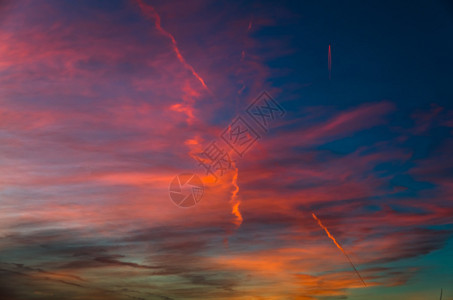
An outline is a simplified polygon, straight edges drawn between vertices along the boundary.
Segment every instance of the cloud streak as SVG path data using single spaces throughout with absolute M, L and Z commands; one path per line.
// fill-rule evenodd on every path
M 317 221 L 318 225 L 325 231 L 329 238 L 333 241 L 336 246 L 345 256 L 357 275 L 364 285 L 365 287 L 367 286 L 365 282 L 360 274 L 345 251 L 331 234 L 328 230 L 322 223 L 317 216 L 313 213 L 312 214 L 313 218 Z

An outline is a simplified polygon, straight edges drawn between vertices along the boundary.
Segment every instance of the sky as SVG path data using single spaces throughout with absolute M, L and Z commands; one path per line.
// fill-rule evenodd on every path
M 0 298 L 5 300 L 40 299 L 143 299 L 324 300 L 347 299 L 453 299 L 453 89 L 453 5 L 448 1 L 336 1 L 80 0 L 0 0 Z M 186 182 L 188 174 L 202 181 L 202 196 L 194 196 L 197 203 L 182 205 L 175 200 L 180 181 L 185 194 L 196 190 Z

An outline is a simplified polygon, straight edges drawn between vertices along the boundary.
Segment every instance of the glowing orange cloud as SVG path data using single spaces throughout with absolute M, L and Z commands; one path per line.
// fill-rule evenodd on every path
M 363 284 L 366 286 L 366 284 L 362 278 L 358 271 L 353 264 L 349 257 L 345 251 L 332 235 L 330 233 L 328 230 L 321 222 L 313 212 L 312 214 L 313 218 L 317 221 L 320 227 L 325 231 L 328 236 L 334 243 L 336 245 L 338 249 L 340 249 L 345 256 L 346 257 L 356 273 L 359 277 Z
M 237 198 L 237 194 L 239 191 L 239 187 L 237 183 L 238 173 L 238 169 L 233 162 L 234 167 L 235 169 L 235 173 L 232 180 L 232 183 L 235 188 L 235 189 L 232 194 L 231 198 L 232 208 L 232 212 L 236 217 L 235 224 L 238 229 L 243 222 L 243 218 L 239 210 L 240 202 Z

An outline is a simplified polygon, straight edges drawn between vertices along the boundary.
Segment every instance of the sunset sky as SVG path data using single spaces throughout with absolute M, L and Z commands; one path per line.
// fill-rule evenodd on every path
M 0 300 L 61 299 L 88 300 L 108 299 L 311 300 L 359 299 L 416 300 L 436 299 L 453 300 L 453 5 L 448 0 L 398 1 L 321 1 L 97 0 L 0 0 Z M 204 195 L 196 205 L 182 208 L 174 204 L 169 193 L 170 182 L 179 174 L 197 174 L 204 183 Z M 283 110 L 262 128 L 246 111 L 265 90 Z M 222 140 L 241 119 L 252 128 L 257 138 L 241 156 Z M 198 160 L 213 142 L 231 158 L 229 168 L 215 178 Z

